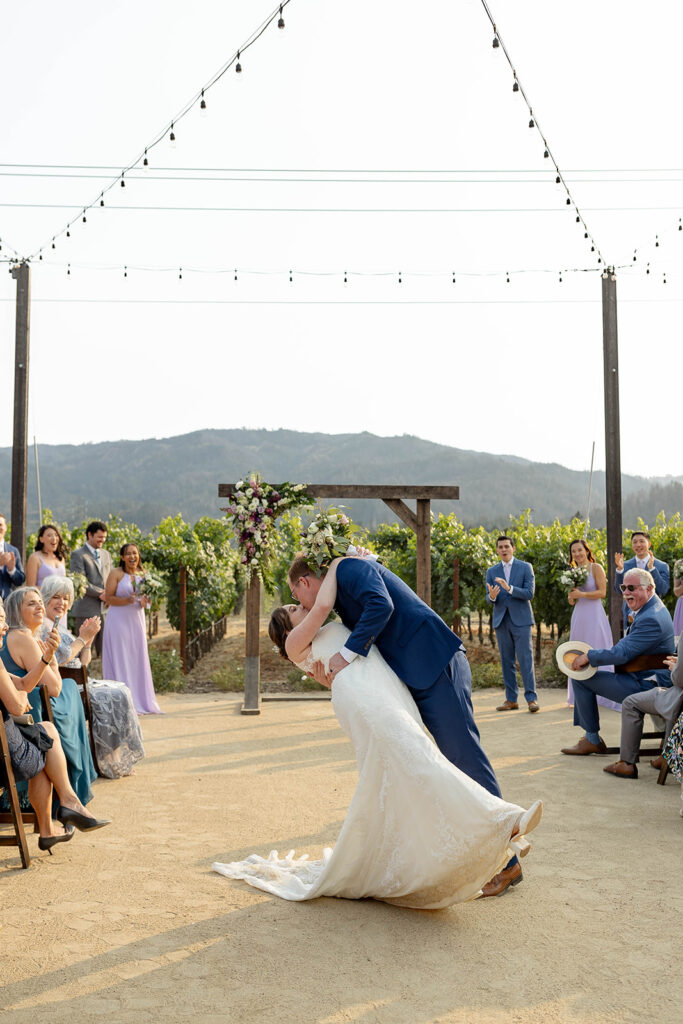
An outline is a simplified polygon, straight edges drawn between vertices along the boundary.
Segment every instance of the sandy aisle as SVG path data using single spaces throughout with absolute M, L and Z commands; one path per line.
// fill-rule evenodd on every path
M 266 703 L 261 717 L 243 717 L 233 695 L 171 695 L 160 698 L 165 717 L 143 719 L 147 756 L 134 778 L 96 782 L 93 811 L 114 819 L 114 825 L 91 836 L 80 834 L 49 858 L 30 836 L 31 870 L 19 871 L 15 849 L 0 848 L 3 1024 L 90 1022 L 107 1017 L 118 1024 L 160 1021 L 427 1024 L 434 1022 L 638 1022 L 649 1019 L 679 1020 L 683 998 L 680 966 L 683 821 L 678 814 L 680 787 L 671 777 L 662 789 L 646 762 L 637 783 L 614 780 L 600 770 L 611 758 L 566 758 L 558 750 L 577 736 L 559 690 L 541 692 L 542 714 L 495 714 L 500 692 L 486 690 L 474 696 L 477 719 L 507 798 L 524 805 L 541 796 L 547 812 L 525 866 L 525 882 L 502 897 L 431 913 L 402 910 L 377 903 L 327 899 L 293 905 L 212 873 L 209 864 L 275 848 L 319 854 L 322 846 L 333 843 L 355 786 L 355 760 L 327 702 Z M 618 740 L 619 716 L 603 711 L 603 733 L 609 743 Z

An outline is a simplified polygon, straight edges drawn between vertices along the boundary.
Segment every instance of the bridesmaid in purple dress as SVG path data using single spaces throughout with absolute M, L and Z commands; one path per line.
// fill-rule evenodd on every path
M 677 598 L 677 602 L 675 608 L 673 621 L 674 635 L 676 637 L 680 636 L 683 631 L 683 559 L 678 559 L 674 565 L 673 580 L 674 593 Z
M 613 647 L 612 631 L 601 601 L 606 597 L 607 580 L 604 570 L 596 560 L 588 544 L 581 538 L 570 543 L 569 554 L 570 564 L 574 566 L 587 567 L 589 574 L 584 584 L 570 591 L 568 597 L 569 603 L 574 606 L 571 620 L 570 639 L 582 640 L 594 648 L 604 649 Z M 600 696 L 596 699 L 600 705 L 621 712 L 621 704 Z M 572 680 L 568 680 L 567 702 L 569 706 L 573 706 L 574 702 Z M 604 671 L 614 671 L 614 666 L 603 666 Z
M 144 610 L 148 603 L 148 598 L 135 595 L 134 584 L 136 579 L 141 579 L 143 575 L 139 551 L 134 543 L 121 546 L 119 566 L 111 571 L 107 579 L 105 591 L 108 608 L 103 634 L 102 655 L 102 673 L 104 679 L 120 680 L 126 683 L 131 691 L 135 708 L 138 714 L 161 714 L 155 695 L 147 647 Z
M 39 590 L 46 578 L 52 575 L 66 577 L 66 548 L 60 532 L 54 524 L 44 524 L 39 528 L 34 551 L 29 557 L 26 567 L 26 586 L 36 586 Z M 60 625 L 66 628 L 66 615 Z

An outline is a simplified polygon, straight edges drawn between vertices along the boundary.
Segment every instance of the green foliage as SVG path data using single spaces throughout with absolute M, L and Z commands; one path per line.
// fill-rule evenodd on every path
M 305 674 L 299 668 L 293 667 L 286 674 L 287 681 L 292 687 L 293 692 L 318 692 L 325 691 L 327 688 L 319 684 L 312 678 Z
M 276 541 L 272 550 L 271 572 L 277 603 L 283 604 L 288 603 L 292 600 L 287 580 L 288 569 L 296 554 L 300 551 L 301 535 L 303 528 L 301 517 L 293 512 L 286 512 L 278 521 L 278 529 Z
M 500 662 L 492 663 L 471 664 L 472 680 L 472 690 L 487 688 L 498 687 L 503 687 L 503 681 L 502 670 Z
M 236 662 L 228 662 L 222 667 L 214 671 L 210 678 L 216 687 L 225 692 L 242 692 L 244 689 L 244 666 Z
M 153 681 L 156 692 L 178 692 L 184 690 L 185 682 L 179 656 L 175 650 L 162 650 L 151 645 L 148 650 Z

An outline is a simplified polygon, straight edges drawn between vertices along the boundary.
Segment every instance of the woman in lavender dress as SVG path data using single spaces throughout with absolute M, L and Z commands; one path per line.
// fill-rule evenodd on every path
M 607 582 L 604 570 L 596 560 L 588 544 L 582 538 L 571 542 L 569 550 L 569 559 L 572 566 L 587 567 L 588 577 L 581 586 L 570 591 L 568 597 L 569 603 L 574 606 L 570 629 L 570 639 L 582 640 L 594 648 L 604 649 L 613 647 L 612 631 L 601 601 L 606 597 Z M 621 712 L 621 704 L 600 696 L 596 699 L 600 705 Z M 574 702 L 572 681 L 570 677 L 568 683 L 567 702 L 569 706 L 573 706 Z M 604 671 L 614 671 L 614 666 L 603 666 Z
M 680 559 L 675 562 L 673 573 L 673 583 L 674 593 L 677 598 L 674 614 L 673 623 L 675 637 L 679 637 L 683 631 L 683 559 Z
M 148 598 L 135 593 L 135 582 L 142 579 L 144 574 L 142 569 L 139 551 L 134 543 L 121 546 L 119 566 L 108 575 L 105 591 L 108 609 L 103 635 L 102 654 L 102 671 L 105 679 L 114 679 L 124 681 L 131 691 L 136 711 L 140 714 L 161 714 L 155 695 L 147 647 L 144 609 L 149 603 Z
M 26 586 L 34 586 L 40 589 L 45 579 L 52 575 L 66 577 L 66 548 L 60 532 L 54 524 L 44 524 L 39 528 L 34 551 L 28 559 L 26 569 Z M 66 616 L 60 624 L 66 628 Z

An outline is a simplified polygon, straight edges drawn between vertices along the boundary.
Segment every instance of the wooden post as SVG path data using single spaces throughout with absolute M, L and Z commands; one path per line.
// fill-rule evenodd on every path
M 457 613 L 460 606 L 460 565 L 459 558 L 456 556 L 453 561 L 453 623 L 452 627 L 453 631 L 459 634 L 460 628 L 460 618 Z
M 181 565 L 179 569 L 179 608 L 180 630 L 180 655 L 183 672 L 185 675 L 187 671 L 187 657 L 186 653 L 187 641 L 186 606 L 187 580 L 187 573 L 185 565 Z
M 615 576 L 614 553 L 622 550 L 622 507 L 620 453 L 620 420 L 619 397 L 616 277 L 612 268 L 608 268 L 602 278 L 603 359 L 604 371 L 604 403 L 606 470 L 607 580 L 609 603 L 609 618 L 615 643 L 620 638 L 622 625 L 622 597 L 614 591 L 613 585 Z
M 25 554 L 26 538 L 27 447 L 28 382 L 29 364 L 30 290 L 30 267 L 26 262 L 12 268 L 12 275 L 17 282 L 16 304 L 15 352 L 14 409 L 11 497 L 11 541 L 23 558 Z
M 431 607 L 431 532 L 430 499 L 418 498 L 417 503 L 417 519 L 416 584 L 417 594 L 425 603 Z
M 245 697 L 242 709 L 242 714 L 260 715 L 260 667 L 259 644 L 260 608 L 260 582 L 258 576 L 254 573 L 249 584 L 246 594 L 246 639 L 244 680 L 245 684 Z

